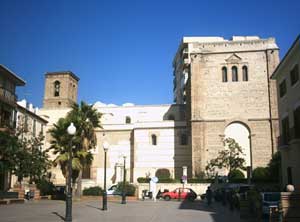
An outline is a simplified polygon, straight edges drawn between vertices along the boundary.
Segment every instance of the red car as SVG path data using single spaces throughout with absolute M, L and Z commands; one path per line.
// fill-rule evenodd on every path
M 180 199 L 186 199 L 192 201 L 194 201 L 197 197 L 197 195 L 192 189 L 188 188 L 176 188 L 174 191 L 170 192 L 165 192 L 162 194 L 162 198 L 167 201 L 169 201 L 171 199 L 179 199 L 180 196 Z

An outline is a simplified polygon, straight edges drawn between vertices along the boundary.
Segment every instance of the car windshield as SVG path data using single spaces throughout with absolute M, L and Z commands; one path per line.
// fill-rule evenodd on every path
M 275 201 L 279 201 L 280 199 L 280 194 L 279 193 L 275 193 L 273 194 L 264 194 L 264 201 L 275 202 Z

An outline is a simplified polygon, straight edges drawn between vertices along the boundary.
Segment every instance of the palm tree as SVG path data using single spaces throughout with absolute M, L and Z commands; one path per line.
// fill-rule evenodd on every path
M 78 187 L 77 185 L 77 194 L 80 198 L 81 192 L 81 184 L 82 172 L 83 168 L 91 165 L 93 157 L 90 151 L 91 149 L 95 148 L 97 142 L 96 139 L 95 128 L 100 127 L 100 123 L 99 118 L 102 116 L 92 106 L 85 103 L 86 102 L 81 102 L 81 105 L 75 104 L 72 106 L 72 110 L 67 114 L 66 118 L 62 118 L 55 124 L 53 128 L 49 130 L 52 137 L 50 149 L 54 151 L 52 152 L 57 155 L 55 161 L 54 159 L 54 164 L 60 164 L 63 175 L 67 178 L 67 160 L 69 159 L 69 155 L 68 151 L 70 144 L 69 144 L 72 138 L 72 145 L 73 143 L 72 152 L 73 158 L 72 162 L 73 178 L 73 186 L 77 178 Z M 68 134 L 66 130 L 71 122 L 73 122 L 77 129 L 75 135 L 72 137 Z
M 80 159 L 81 167 L 77 179 L 77 197 L 81 196 L 82 172 L 83 168 L 91 166 L 92 160 L 92 155 L 90 152 L 90 150 L 95 148 L 97 141 L 95 130 L 95 128 L 101 128 L 100 121 L 101 114 L 91 105 L 89 105 L 82 101 L 79 106 L 77 103 L 72 106 L 72 110 L 68 113 L 68 117 L 73 121 L 78 130 L 76 134 L 78 142 L 78 152 L 80 152 Z

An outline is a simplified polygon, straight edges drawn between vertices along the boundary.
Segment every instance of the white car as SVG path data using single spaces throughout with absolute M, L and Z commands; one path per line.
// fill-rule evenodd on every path
M 117 185 L 115 185 L 117 184 L 113 185 L 108 189 L 107 190 L 107 195 L 121 195 L 121 193 L 117 191 Z

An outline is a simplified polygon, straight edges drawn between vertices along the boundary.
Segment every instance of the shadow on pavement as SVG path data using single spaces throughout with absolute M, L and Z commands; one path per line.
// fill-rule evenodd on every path
M 65 221 L 65 217 L 61 216 L 58 212 L 53 212 L 51 213 L 57 216 L 64 221 Z
M 85 205 L 85 206 L 99 210 L 102 210 L 102 208 L 100 208 L 90 205 Z
M 235 211 L 230 211 L 229 208 L 223 206 L 219 203 L 214 202 L 209 207 L 206 202 L 200 200 L 196 200 L 192 202 L 187 200 L 183 200 L 185 201 L 182 201 L 179 207 L 179 209 L 192 210 L 196 210 L 201 211 L 210 212 L 210 216 L 211 216 L 214 222 L 235 222 L 240 221 L 239 212 Z

